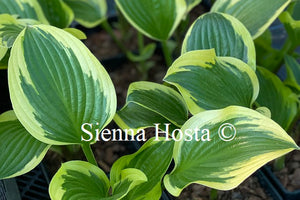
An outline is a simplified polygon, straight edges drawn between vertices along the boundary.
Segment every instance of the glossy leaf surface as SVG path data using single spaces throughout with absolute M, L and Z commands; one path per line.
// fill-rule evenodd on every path
M 124 200 L 138 199 L 151 200 L 156 200 L 160 199 L 162 191 L 161 185 L 161 181 L 169 166 L 171 162 L 174 142 L 172 141 L 163 141 L 164 138 L 158 138 L 162 141 L 155 141 L 156 138 L 152 138 L 143 145 L 136 153 L 129 155 L 124 156 L 115 162 L 112 168 L 110 176 L 112 183 L 120 181 L 120 172 L 124 169 L 131 168 L 135 168 L 143 171 L 148 178 L 148 181 L 140 185 L 134 189 L 129 192 L 124 198 Z
M 15 15 L 21 18 L 34 19 L 39 21 L 42 23 L 47 24 L 49 23 L 46 18 L 37 0 L 0 0 L 0 14 L 8 14 Z
M 287 6 L 291 1 L 291 0 L 250 0 L 217 0 L 212 7 L 211 11 L 216 12 L 220 12 L 229 14 L 235 17 L 243 23 L 249 31 L 254 39 L 263 33 L 269 26 L 279 15 Z
M 8 14 L 1 14 L 0 17 L 0 46 L 10 48 L 12 47 L 15 40 L 20 33 L 27 25 L 32 25 L 40 23 L 35 20 L 27 19 L 17 19 L 13 16 Z
M 185 0 L 166 0 L 162 1 L 152 0 L 117 0 L 116 3 L 121 12 L 134 27 L 147 36 L 154 39 L 161 40 L 167 40 L 171 36 L 173 32 L 180 22 L 184 15 L 186 11 L 187 7 Z
M 74 18 L 74 14 L 71 8 L 66 4 L 65 4 L 63 0 L 38 0 L 39 4 L 40 4 L 44 14 L 51 25 L 61 28 L 65 28 L 69 26 L 73 20 Z
M 238 105 L 248 107 L 250 107 L 255 100 L 259 91 L 258 80 L 252 68 L 243 62 L 235 58 L 229 57 L 216 57 L 214 50 L 200 50 L 188 52 L 178 58 L 169 69 L 164 79 L 167 82 L 177 87 L 187 103 L 189 110 L 193 115 L 204 110 L 217 109 L 226 107 L 230 105 Z
M 112 185 L 112 195 L 109 194 L 109 189 L 111 188 L 110 183 L 105 173 L 99 168 L 87 162 L 81 161 L 69 161 L 71 162 L 64 163 L 55 175 L 51 181 L 49 188 L 49 192 L 52 200 L 65 200 L 63 199 L 74 200 L 78 199 L 87 200 L 93 199 L 110 200 L 117 200 L 121 199 L 132 189 L 136 186 L 146 181 L 147 181 L 147 177 L 139 170 L 135 169 L 125 169 L 120 172 L 120 181 Z
M 106 17 L 107 7 L 106 0 L 64 0 L 64 1 L 73 11 L 75 15 L 75 20 L 80 24 L 85 27 L 90 28 L 94 27 L 100 24 Z
M 115 112 L 116 106 L 116 95 L 113 85 L 109 76 L 103 67 L 80 40 L 68 33 L 60 29 L 46 25 L 29 26 L 19 35 L 12 49 L 8 72 L 9 86 L 12 104 L 17 116 L 21 121 L 24 126 L 33 136 L 46 143 L 59 145 L 66 144 L 82 143 L 81 138 L 82 134 L 81 127 L 83 123 L 90 123 L 94 125 L 90 131 L 95 135 L 95 129 L 101 129 L 111 121 Z
M 82 161 L 72 161 L 64 163 L 53 177 L 49 186 L 49 193 L 52 200 L 61 200 L 66 199 L 70 200 L 83 199 L 99 199 L 103 198 L 108 197 L 108 193 L 110 186 L 109 180 L 104 172 L 99 168 L 89 163 Z
M 229 15 L 220 13 L 209 13 L 200 16 L 193 24 L 189 29 L 185 37 L 182 47 L 182 54 L 189 51 L 195 50 L 210 49 L 214 48 L 217 56 L 235 57 L 245 62 L 255 70 L 256 66 L 256 60 L 254 43 L 250 34 L 243 24 L 233 17 Z
M 149 82 L 142 81 L 133 83 L 129 87 L 127 96 L 126 105 L 119 111 L 118 111 L 114 118 L 115 122 L 123 129 L 129 128 L 133 129 L 137 129 L 149 127 L 153 127 L 155 123 L 160 123 L 161 125 L 165 123 L 171 123 L 179 127 L 187 120 L 188 115 L 188 111 L 185 103 L 182 97 L 174 90 L 166 86 L 160 84 Z
M 220 110 L 204 111 L 194 116 L 187 121 L 182 128 L 183 133 L 188 130 L 189 135 L 183 135 L 181 141 L 175 143 L 173 156 L 175 161 L 175 167 L 171 174 L 165 176 L 164 180 L 164 184 L 167 190 L 174 196 L 178 196 L 183 189 L 192 183 L 196 183 L 220 190 L 229 190 L 236 187 L 250 175 L 266 163 L 295 149 L 300 149 L 289 135 L 277 124 L 270 119 L 253 110 L 238 106 L 231 106 Z M 203 131 L 205 129 L 209 130 L 209 136 L 205 135 L 205 140 L 196 141 L 195 137 L 199 139 L 203 136 Z M 207 131 L 204 131 L 206 135 Z
M 1 154 L 0 155 L 0 179 L 4 179 L 18 176 L 27 173 L 33 169 L 41 162 L 50 146 L 39 141 L 30 135 L 21 124 L 16 117 L 13 111 L 9 111 L 0 115 L 0 142 L 1 140 L 0 150 Z

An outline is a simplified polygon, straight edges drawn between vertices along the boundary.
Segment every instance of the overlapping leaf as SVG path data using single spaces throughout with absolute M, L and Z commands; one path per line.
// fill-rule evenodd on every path
M 240 60 L 230 57 L 216 57 L 214 50 L 200 50 L 187 52 L 177 59 L 169 69 L 164 79 L 167 82 L 177 87 L 187 103 L 190 111 L 193 115 L 204 110 L 217 109 L 226 107 L 230 105 L 238 105 L 248 107 L 250 107 L 255 100 L 258 94 L 259 87 L 257 78 L 252 68 Z
M 50 146 L 39 141 L 30 135 L 21 124 L 16 117 L 13 111 L 9 111 L 0 115 L 0 139 L 1 143 L 0 148 L 0 179 L 10 178 L 24 174 L 32 170 L 41 162 Z
M 4 58 L 8 50 L 8 48 L 0 45 L 0 61 Z M 0 42 L 1 44 L 1 39 Z
M 297 114 L 297 97 L 289 88 L 284 85 L 278 77 L 266 69 L 258 66 L 257 75 L 259 80 L 260 88 L 259 94 L 257 99 L 257 103 L 261 106 L 264 106 L 270 109 L 271 113 L 271 118 L 279 124 L 287 131 L 289 127 Z
M 296 1 L 295 4 L 292 16 L 295 20 L 300 20 L 300 11 L 299 13 L 300 7 L 300 1 Z
M 243 23 L 249 31 L 254 39 L 263 33 L 269 26 L 279 15 L 287 6 L 291 1 L 291 0 L 260 0 L 217 0 L 212 7 L 211 11 L 216 12 L 221 12 L 229 14 L 235 17 Z
M 95 129 L 101 129 L 110 122 L 115 112 L 116 106 L 116 97 L 114 88 L 111 79 L 101 64 L 79 40 L 70 34 L 60 29 L 47 25 L 37 25 L 33 26 L 28 26 L 18 37 L 15 42 L 11 52 L 11 58 L 9 64 L 8 77 L 10 93 L 12 104 L 18 118 L 24 126 L 33 136 L 46 143 L 53 144 L 67 144 L 82 143 L 81 138 L 82 133 L 81 129 L 82 123 L 90 123 L 94 125 L 90 130 L 95 137 Z
M 77 38 L 81 40 L 86 39 L 87 39 L 87 35 L 86 37 L 85 33 L 78 29 L 74 28 L 66 28 L 62 29 L 68 32 Z
M 185 103 L 182 97 L 174 90 L 166 86 L 160 84 L 149 82 L 142 81 L 138 82 L 132 83 L 129 87 L 127 96 L 126 105 L 115 115 L 114 120 L 122 129 L 126 129 L 130 128 L 135 130 L 140 128 L 153 127 L 155 123 L 160 123 L 160 125 L 165 126 L 162 124 L 166 123 L 173 124 L 173 127 L 180 127 L 187 119 L 188 115 L 188 111 Z
M 89 163 L 82 161 L 69 161 L 71 162 L 63 163 L 62 165 L 52 179 L 49 188 L 49 193 L 52 200 L 59 200 L 66 199 L 70 200 L 74 199 L 98 199 L 108 197 L 108 193 L 110 186 L 109 180 L 106 175 L 102 170 L 95 166 Z
M 17 19 L 13 16 L 8 14 L 0 14 L 0 46 L 8 48 L 11 48 L 15 40 L 19 34 L 27 25 L 32 25 L 40 23 L 36 21 L 37 20 L 27 19 Z
M 185 0 L 166 0 L 162 1 L 152 0 L 117 0 L 116 3 L 121 12 L 134 27 L 147 36 L 154 39 L 161 40 L 167 40 L 171 36 L 173 32 L 176 28 L 185 14 L 187 7 Z
M 196 183 L 220 190 L 229 190 L 236 187 L 255 171 L 268 162 L 293 150 L 299 148 L 289 135 L 277 124 L 273 121 L 257 112 L 247 108 L 236 106 L 231 106 L 220 110 L 204 111 L 194 116 L 186 122 L 182 128 L 183 133 L 188 130 L 192 131 L 192 141 L 189 135 L 183 135 L 182 140 L 175 143 L 173 156 L 175 161 L 175 167 L 171 174 L 164 177 L 164 184 L 167 190 L 174 196 L 178 196 L 183 189 L 192 183 Z M 204 129 L 209 130 L 209 137 L 206 135 L 205 139 L 210 138 L 210 141 L 196 141 L 194 137 L 200 138 Z
M 148 178 L 148 181 L 140 185 L 134 189 L 129 192 L 123 199 L 127 199 L 129 200 L 133 199 L 156 200 L 160 199 L 162 191 L 161 185 L 161 181 L 169 166 L 172 158 L 173 147 L 174 143 L 173 141 L 162 141 L 166 138 L 159 138 L 156 142 L 156 138 L 152 138 L 143 145 L 139 150 L 139 151 L 133 154 L 121 157 L 120 159 L 115 162 L 110 173 L 111 181 L 113 183 L 120 181 L 120 172 L 124 169 L 131 168 L 135 168 L 143 171 Z
M 300 93 L 300 65 L 295 58 L 294 58 L 290 56 L 286 55 L 285 58 L 285 65 L 287 72 L 287 78 L 285 81 L 286 84 L 291 87 L 294 88 Z
M 91 199 L 114 200 L 118 200 L 123 198 L 131 189 L 147 180 L 146 176 L 139 170 L 135 169 L 125 169 L 120 172 L 121 180 L 112 186 L 112 196 L 109 195 L 110 183 L 104 172 L 99 168 L 89 163 L 82 161 L 69 161 L 71 162 L 64 163 L 55 175 L 51 181 L 49 188 L 49 192 L 52 200 L 59 200 L 66 199 L 70 200 L 83 199 Z
M 82 25 L 88 28 L 90 28 L 94 27 L 98 25 L 105 20 L 106 16 L 107 8 L 106 0 L 64 0 L 64 1 L 73 11 L 75 15 L 75 20 Z
M 65 28 L 69 26 L 73 20 L 74 18 L 74 14 L 71 8 L 61 0 L 38 0 L 39 4 L 40 4 L 44 14 L 51 25 L 61 28 Z
M 272 35 L 270 30 L 268 28 L 264 33 L 254 40 L 257 59 L 257 65 L 267 67 L 265 68 L 271 69 L 275 67 L 275 64 L 272 64 L 278 59 L 276 59 L 278 56 L 279 50 L 275 49 L 272 48 Z
M 182 47 L 182 53 L 194 50 L 210 49 L 214 48 L 217 56 L 221 56 L 234 57 L 239 59 L 245 62 L 255 70 L 256 66 L 256 62 L 255 49 L 253 41 L 250 34 L 243 24 L 233 17 L 229 15 L 220 13 L 207 13 L 209 14 L 202 15 L 197 19 L 189 29 L 185 37 Z
M 42 23 L 47 24 L 49 23 L 46 18 L 37 0 L 0 0 L 0 14 L 8 14 L 15 15 L 21 18 L 24 18 L 37 20 L 41 22 Z
M 294 20 L 290 14 L 289 12 L 285 11 L 279 17 L 280 21 L 284 24 L 286 30 L 289 36 L 289 38 L 295 47 L 298 45 L 300 45 L 300 20 Z
M 125 169 L 120 172 L 120 180 L 114 184 L 110 184 L 112 185 L 112 194 L 110 197 L 103 199 L 106 200 L 123 200 L 126 195 L 137 186 L 147 181 L 148 181 L 147 178 L 144 173 L 140 170 L 133 168 L 127 168 L 129 169 Z

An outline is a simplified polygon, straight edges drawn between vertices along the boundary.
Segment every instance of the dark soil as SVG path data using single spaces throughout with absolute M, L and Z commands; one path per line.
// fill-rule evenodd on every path
M 235 189 L 228 191 L 218 191 L 218 200 L 271 200 L 271 198 L 266 194 L 264 190 L 260 185 L 257 178 L 258 177 L 252 176 L 247 179 L 239 186 Z M 207 187 L 197 184 L 193 184 L 184 189 L 183 191 L 179 197 L 176 199 L 181 200 L 208 200 L 210 199 L 210 195 L 211 189 Z
M 284 187 L 285 188 L 289 191 L 292 192 L 296 190 L 300 190 L 300 153 L 299 151 L 295 151 L 291 153 L 289 153 L 286 157 L 286 167 L 281 170 L 277 172 L 274 172 L 275 174 L 279 179 Z
M 294 151 L 286 155 L 285 162 L 285 167 L 281 170 L 273 173 L 279 178 L 279 179 L 282 184 L 288 191 L 292 192 L 296 190 L 300 190 L 300 152 L 298 151 Z M 296 133 L 293 135 L 298 136 L 297 141 L 298 146 L 300 146 L 300 122 L 299 122 L 297 127 L 293 131 Z

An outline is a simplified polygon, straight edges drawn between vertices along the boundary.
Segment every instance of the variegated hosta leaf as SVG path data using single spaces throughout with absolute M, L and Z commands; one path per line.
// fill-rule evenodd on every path
M 134 169 L 126 169 L 120 172 L 121 179 L 119 182 L 112 186 L 112 196 L 109 196 L 110 183 L 107 177 L 103 171 L 99 168 L 87 162 L 81 161 L 69 161 L 71 162 L 64 163 L 55 175 L 51 181 L 49 188 L 49 192 L 52 200 L 61 200 L 66 199 L 70 200 L 85 199 L 90 200 L 90 199 L 113 200 L 118 200 L 125 196 L 128 192 L 136 186 L 146 181 L 147 177 L 140 170 Z
M 121 180 L 120 172 L 125 169 L 130 168 L 135 168 L 143 171 L 148 178 L 148 181 L 140 185 L 134 189 L 129 192 L 122 200 L 143 199 L 156 200 L 160 199 L 162 191 L 161 182 L 162 178 L 166 172 L 171 162 L 172 158 L 173 149 L 174 141 L 163 141 L 164 138 L 158 138 L 161 140 L 156 142 L 155 138 L 150 138 L 139 150 L 139 151 L 133 154 L 124 156 L 115 162 L 111 170 L 110 176 L 112 185 L 113 184 Z
M 285 84 L 291 87 L 296 89 L 298 92 L 296 93 L 300 93 L 300 65 L 296 59 L 288 55 L 286 55 L 285 58 L 285 65 L 287 73 L 287 79 L 285 80 Z
M 11 48 L 15 40 L 18 35 L 25 27 L 25 26 L 19 23 L 18 22 L 16 18 L 11 15 L 7 14 L 0 14 L 0 41 L 1 41 L 0 45 L 3 49 L 5 47 L 7 48 Z
M 34 20 L 30 19 L 17 19 L 13 16 L 8 14 L 0 14 L 0 47 L 3 46 L 9 48 L 11 48 L 15 40 L 21 31 L 28 25 L 31 25 L 39 23 L 38 22 Z
M 148 37 L 158 40 L 167 40 L 172 34 L 184 16 L 187 9 L 187 6 L 185 0 L 166 0 L 162 1 L 152 0 L 116 0 L 116 4 L 122 13 L 133 26 Z
M 87 199 L 98 199 L 108 197 L 108 193 L 110 186 L 109 180 L 104 172 L 99 168 L 87 162 L 81 161 L 71 161 L 62 164 L 62 165 L 52 179 L 49 186 L 49 193 L 52 200 L 61 200 L 66 199 L 70 200 Z
M 24 174 L 30 171 L 38 165 L 44 157 L 46 153 L 50 146 L 41 142 L 30 135 L 21 124 L 16 117 L 13 111 L 9 111 L 0 115 L 0 142 L 1 140 L 0 149 L 0 179 L 10 178 Z
M 217 0 L 212 7 L 211 11 L 216 12 L 221 12 L 229 14 L 235 17 L 243 23 L 249 31 L 254 39 L 263 33 L 269 26 L 279 15 L 287 6 L 292 0 L 275 0 L 277 1 L 271 0 Z
M 293 120 L 297 114 L 297 102 L 298 100 L 296 95 L 287 87 L 286 87 L 276 75 L 264 68 L 258 66 L 256 74 L 259 80 L 260 89 L 258 97 L 256 101 L 260 106 L 264 106 L 270 109 L 271 113 L 271 118 L 279 124 L 283 128 L 287 131 Z
M 196 20 L 190 28 L 185 37 L 182 47 L 182 54 L 189 51 L 196 50 L 206 49 L 210 49 L 214 48 L 217 56 L 221 56 L 234 57 L 240 59 L 246 63 L 255 70 L 256 66 L 256 60 L 255 49 L 253 41 L 250 34 L 243 24 L 233 17 L 229 15 L 220 13 L 207 13 L 209 14 L 202 15 Z
M 36 138 L 46 143 L 59 145 L 62 144 L 68 144 L 83 143 L 81 127 L 83 123 L 88 123 L 92 124 L 91 133 L 94 137 L 90 142 L 95 142 L 96 129 L 100 130 L 111 121 L 115 113 L 116 105 L 116 94 L 111 79 L 103 67 L 82 42 L 70 34 L 60 29 L 47 25 L 37 25 L 35 26 L 28 26 L 17 38 L 11 51 L 11 57 L 9 63 L 8 78 L 10 93 L 12 104 L 18 118 L 27 130 Z
M 170 174 L 165 176 L 164 180 L 164 184 L 167 190 L 174 196 L 178 196 L 183 189 L 192 183 L 196 183 L 220 190 L 229 190 L 236 187 L 250 175 L 266 163 L 291 151 L 299 148 L 293 140 L 280 126 L 270 119 L 253 110 L 238 106 L 231 106 L 224 109 L 201 112 L 188 120 L 181 129 L 183 133 L 189 133 L 176 136 L 178 140 L 182 136 L 181 140 L 175 143 L 173 155 L 175 162 L 175 168 Z M 195 138 L 199 139 L 198 142 Z
M 37 1 L 38 0 L 0 0 L 0 14 L 7 14 L 16 15 L 21 18 L 23 18 L 34 19 L 39 21 L 42 23 L 47 24 L 49 23 L 46 18 L 42 10 L 42 9 Z
M 196 114 L 204 110 L 217 109 L 226 107 L 230 105 L 238 105 L 248 107 L 250 107 L 258 95 L 259 87 L 257 78 L 253 69 L 245 63 L 238 59 L 230 57 L 216 57 L 214 49 L 208 50 L 200 50 L 187 52 L 178 58 L 169 69 L 164 79 L 167 82 L 177 87 L 187 103 L 189 109 L 192 114 Z
M 112 195 L 109 197 L 102 199 L 105 200 L 124 200 L 125 196 L 131 191 L 138 187 L 142 184 L 148 181 L 147 177 L 141 170 L 133 168 L 128 168 L 121 171 L 120 172 L 120 178 L 117 183 L 116 181 L 113 185 L 113 183 L 111 183 L 112 187 Z
M 187 12 L 188 12 L 194 8 L 196 6 L 201 3 L 202 0 L 185 0 L 185 1 L 187 5 Z
M 107 11 L 107 5 L 106 0 L 63 0 L 73 11 L 75 15 L 75 20 L 80 24 L 85 27 L 90 28 L 94 27 L 98 25 L 105 20 Z
M 184 99 L 180 95 L 180 94 L 171 88 L 160 84 L 144 81 L 132 83 L 129 87 L 127 96 L 126 105 L 115 115 L 114 120 L 122 129 L 137 129 L 149 127 L 153 127 L 155 123 L 159 123 L 164 126 L 163 123 L 171 123 L 176 126 L 181 127 L 188 118 L 188 111 Z
M 46 17 L 51 25 L 61 28 L 65 28 L 69 26 L 73 20 L 74 18 L 74 14 L 72 10 L 67 4 L 62 1 L 64 0 L 38 0 L 39 3 Z

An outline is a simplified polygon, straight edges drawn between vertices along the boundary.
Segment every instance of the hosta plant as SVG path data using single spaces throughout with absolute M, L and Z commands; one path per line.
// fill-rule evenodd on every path
M 178 196 L 185 187 L 192 183 L 196 183 L 220 190 L 228 190 L 237 186 L 257 169 L 271 160 L 279 157 L 299 147 L 287 133 L 292 124 L 299 119 L 299 94 L 292 92 L 277 76 L 265 69 L 256 65 L 256 58 L 253 40 L 254 36 L 249 33 L 250 28 L 244 25 L 232 15 L 211 12 L 198 18 L 190 28 L 184 40 L 182 48 L 182 54 L 170 67 L 164 79 L 172 87 L 146 82 L 140 82 L 134 83 L 129 87 L 126 105 L 115 115 L 115 120 L 119 126 L 125 129 L 132 128 L 136 130 L 140 128 L 154 127 L 156 133 L 162 135 L 164 139 L 174 144 L 172 157 L 176 163 L 173 171 L 162 179 L 165 187 L 173 196 Z M 288 67 L 288 82 L 297 89 L 297 74 L 299 74 L 299 65 L 295 59 L 287 56 L 286 60 L 292 68 Z M 167 88 L 182 96 L 175 101 L 166 92 Z M 193 116 L 182 125 L 182 120 L 186 119 L 183 109 L 188 109 Z M 274 20 L 280 13 L 279 7 L 275 15 L 266 21 Z M 149 117 L 143 118 L 143 116 L 157 116 L 153 119 Z M 171 114 L 168 106 L 174 107 Z M 172 113 L 178 117 L 177 122 Z M 182 99 L 187 105 L 182 105 Z M 258 30 L 255 34 L 262 34 Z M 161 157 L 161 161 L 168 158 Z
M 299 67 L 294 54 L 284 56 L 288 67 L 288 78 L 285 85 L 271 72 L 257 65 L 256 53 L 253 39 L 259 36 L 287 5 L 289 1 L 274 3 L 267 11 L 256 16 L 255 24 L 248 24 L 239 1 L 217 1 L 211 12 L 199 17 L 190 27 L 183 41 L 182 55 L 173 62 L 165 75 L 163 84 L 144 81 L 132 83 L 129 87 L 126 102 L 123 108 L 116 112 L 116 93 L 110 77 L 101 64 L 84 45 L 80 40 L 64 30 L 53 26 L 41 23 L 39 18 L 24 21 L 14 16 L 5 14 L 5 23 L 0 23 L 0 38 L 5 47 L 0 49 L 1 57 L 5 56 L 7 49 L 11 47 L 8 64 L 8 77 L 9 89 L 13 110 L 0 114 L 0 163 L 0 178 L 4 179 L 13 177 L 26 173 L 39 164 L 50 147 L 56 145 L 81 145 L 87 161 L 76 160 L 63 163 L 52 179 L 49 188 L 50 197 L 54 200 L 69 199 L 131 199 L 159 199 L 164 188 L 174 196 L 179 196 L 182 190 L 192 183 L 200 184 L 219 190 L 229 190 L 235 188 L 254 172 L 268 162 L 299 148 L 287 131 L 299 115 L 299 104 L 298 81 Z M 109 177 L 100 169 L 91 149 L 91 145 L 101 139 L 108 140 L 114 138 L 106 125 L 113 119 L 124 132 L 128 131 L 130 140 L 145 141 L 142 147 L 135 153 L 121 157 L 113 164 Z M 184 16 L 198 1 L 165 1 L 171 9 L 173 24 L 157 36 L 135 17 L 128 16 L 143 33 L 164 40 L 170 36 L 178 23 L 177 14 Z M 139 10 L 135 9 L 129 14 L 134 16 L 144 8 L 151 8 L 156 1 L 145 1 Z M 119 0 L 117 5 L 122 7 L 124 13 L 130 10 L 130 2 Z M 154 130 L 155 136 L 145 142 L 146 129 L 150 127 Z M 74 1 L 66 1 L 58 7 L 62 9 Z M 157 7 L 165 3 L 156 3 Z M 12 26 L 16 32 L 10 32 Z M 252 1 L 260 5 L 258 1 Z M 173 159 L 175 166 L 171 164 Z

